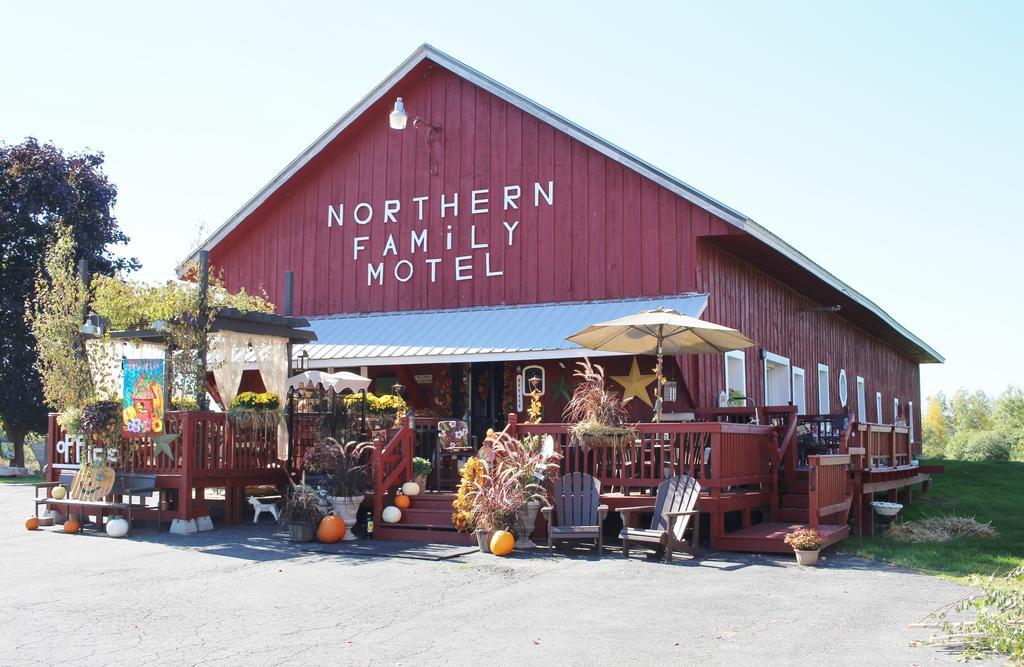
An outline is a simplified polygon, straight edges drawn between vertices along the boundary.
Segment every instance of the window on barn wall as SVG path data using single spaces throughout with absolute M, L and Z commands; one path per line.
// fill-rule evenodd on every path
M 898 398 L 893 398 L 893 423 L 896 424 L 900 421 L 900 404 Z
M 914 418 L 913 411 L 914 405 L 913 401 L 908 401 L 907 416 L 908 423 L 910 436 L 910 441 L 915 443 L 915 433 Z
M 773 406 L 787 405 L 792 401 L 791 390 L 792 386 L 791 377 L 790 362 L 788 358 L 764 351 L 764 380 L 765 384 L 764 405 Z
M 819 414 L 830 414 L 830 402 L 829 369 L 827 365 L 819 363 L 817 366 L 818 374 L 818 390 Z
M 731 351 L 724 354 L 725 380 L 725 388 L 727 393 L 737 393 L 746 397 L 745 351 Z
M 838 393 L 841 407 L 846 408 L 848 401 L 848 384 L 845 369 L 841 369 L 838 378 Z
M 802 415 L 807 414 L 806 395 L 806 381 L 804 369 L 797 367 L 792 367 L 792 387 L 793 403 L 797 408 L 797 414 Z
M 882 396 L 881 392 L 876 392 L 876 423 L 880 424 L 884 423 L 883 419 L 882 408 Z
M 867 422 L 867 411 L 866 398 L 865 381 L 863 377 L 857 376 L 856 379 L 857 401 L 858 411 L 858 422 Z

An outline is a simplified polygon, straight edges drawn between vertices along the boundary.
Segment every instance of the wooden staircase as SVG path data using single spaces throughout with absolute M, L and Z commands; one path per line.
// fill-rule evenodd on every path
M 428 491 L 410 498 L 411 506 L 402 512 L 401 520 L 395 524 L 376 523 L 373 539 L 398 540 L 446 544 L 469 545 L 475 543 L 473 535 L 457 532 L 452 522 L 454 493 Z M 393 497 L 389 497 L 386 504 L 391 504 Z
M 790 553 L 793 549 L 783 541 L 786 534 L 800 528 L 811 527 L 810 514 L 811 499 L 809 473 L 807 469 L 795 470 L 791 479 L 781 491 L 775 521 L 764 522 L 724 534 L 717 538 L 715 548 L 726 551 L 765 553 Z M 846 512 L 841 512 L 822 517 L 816 528 L 825 536 L 825 548 L 847 537 L 849 532 L 846 522 Z

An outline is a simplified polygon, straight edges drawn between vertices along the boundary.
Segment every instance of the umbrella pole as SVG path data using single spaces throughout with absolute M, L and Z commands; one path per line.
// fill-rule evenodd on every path
M 657 347 L 656 380 L 655 399 L 655 406 L 654 423 L 660 423 L 663 409 L 662 392 L 663 350 L 663 325 L 659 325 L 659 331 Z

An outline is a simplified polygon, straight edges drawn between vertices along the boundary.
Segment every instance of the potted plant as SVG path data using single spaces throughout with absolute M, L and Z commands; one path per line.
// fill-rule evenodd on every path
M 280 397 L 272 392 L 241 392 L 232 400 L 228 410 L 228 418 L 232 425 L 241 428 L 260 428 L 265 429 L 276 428 L 283 418 Z
M 507 483 L 520 485 L 523 495 L 528 497 L 526 502 L 516 510 L 516 525 L 512 531 L 516 536 L 516 548 L 533 548 L 537 546 L 530 540 L 541 505 L 547 503 L 547 496 L 543 484 L 548 477 L 557 472 L 560 455 L 554 452 L 554 441 L 550 436 L 530 435 L 520 440 L 500 433 L 492 440 L 493 466 L 499 480 L 507 480 Z
M 812 566 L 816 564 L 818 559 L 819 553 L 824 542 L 824 538 L 820 532 L 814 529 L 804 528 L 800 528 L 786 535 L 784 541 L 793 548 L 796 555 L 797 562 L 802 566 Z
M 523 442 L 506 435 L 502 435 L 493 442 L 493 462 L 489 465 L 481 459 L 472 459 L 481 468 L 468 475 L 464 473 L 463 482 L 473 486 L 461 496 L 463 506 L 470 507 L 468 524 L 472 525 L 482 551 L 488 551 L 490 538 L 495 531 L 504 530 L 517 535 L 517 548 L 529 548 L 534 546 L 529 537 L 534 525 L 540 506 L 547 503 L 547 495 L 542 483 L 548 475 L 557 470 L 557 455 L 553 450 L 553 440 L 542 446 L 540 436 Z M 456 496 L 456 508 L 459 509 L 460 496 Z
M 420 488 L 421 492 L 426 490 L 428 477 L 432 470 L 432 465 L 429 460 L 421 457 L 413 457 L 413 480 Z
M 460 470 L 460 483 L 456 493 L 456 497 L 452 504 L 454 509 L 452 520 L 453 524 L 457 530 L 467 533 L 475 533 L 477 529 L 473 514 L 473 500 L 478 487 L 483 486 L 486 469 L 484 462 L 479 458 L 474 456 L 469 458 Z M 486 551 L 483 540 L 478 536 L 481 551 Z
M 619 395 L 605 388 L 605 370 L 599 365 L 592 364 L 588 359 L 584 359 L 579 368 L 574 374 L 581 381 L 573 390 L 572 396 L 565 409 L 563 415 L 567 422 L 572 422 L 570 432 L 577 441 L 587 446 L 624 448 L 635 442 L 637 433 L 635 427 L 626 423 L 626 406 Z
M 368 442 L 358 443 L 353 441 L 343 444 L 333 438 L 325 438 L 316 444 L 307 461 L 307 471 L 324 475 L 322 484 L 327 490 L 334 514 L 341 517 L 349 529 L 343 540 L 352 540 L 357 539 L 351 529 L 355 524 L 358 511 L 369 485 L 368 463 L 363 461 L 365 453 L 372 449 L 373 445 Z
M 289 540 L 299 542 L 310 542 L 314 539 L 317 528 L 324 516 L 316 491 L 311 487 L 303 485 L 293 486 L 292 494 L 286 500 L 280 519 L 281 524 L 288 526 Z

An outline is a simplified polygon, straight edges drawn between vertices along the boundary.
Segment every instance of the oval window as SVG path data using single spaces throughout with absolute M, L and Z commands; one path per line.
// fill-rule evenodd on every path
M 841 406 L 846 408 L 848 400 L 848 392 L 847 379 L 845 369 L 841 369 L 839 374 L 838 383 L 838 389 Z

